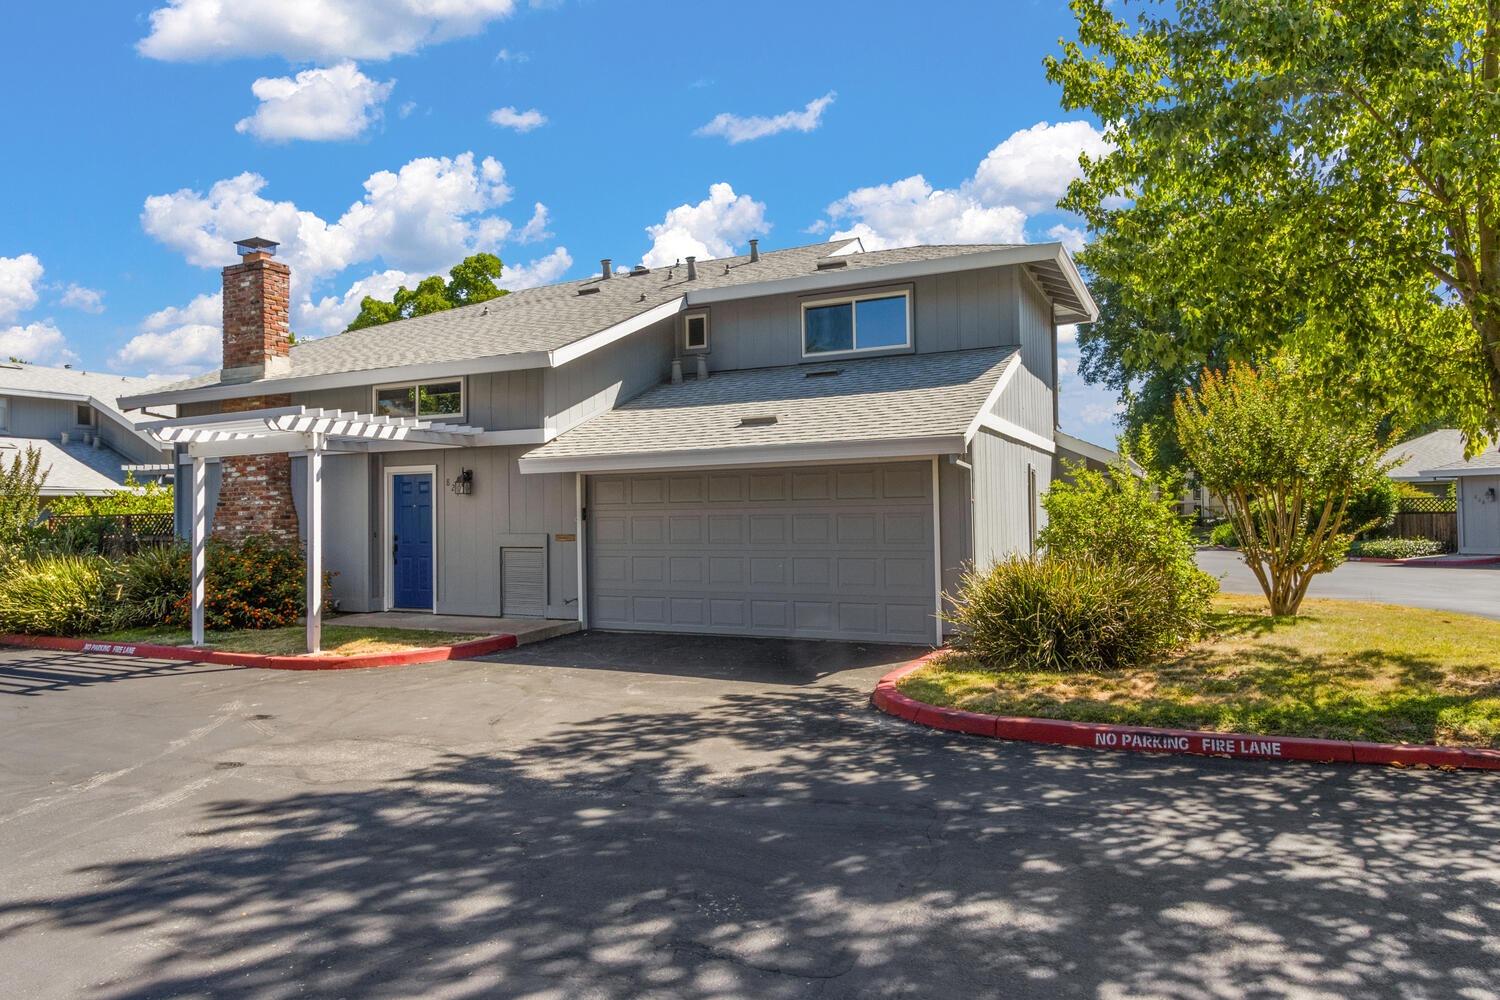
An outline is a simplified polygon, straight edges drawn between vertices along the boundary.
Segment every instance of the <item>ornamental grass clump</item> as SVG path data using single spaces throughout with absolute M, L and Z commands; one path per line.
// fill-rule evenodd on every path
M 1119 670 L 1143 664 L 1180 643 L 1180 626 L 1169 613 L 1173 601 L 1162 577 L 1138 572 L 1120 563 L 1101 563 L 1078 557 L 1036 557 L 1012 556 L 983 571 L 966 573 L 948 619 L 955 627 L 952 646 L 990 669 L 1056 672 L 1082 672 Z
M 68 636 L 99 630 L 108 620 L 108 594 L 114 571 L 109 561 L 96 556 L 49 555 L 15 563 L 0 580 L 0 632 Z

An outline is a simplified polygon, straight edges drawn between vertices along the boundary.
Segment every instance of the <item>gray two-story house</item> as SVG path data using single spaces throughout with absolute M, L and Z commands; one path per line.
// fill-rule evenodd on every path
M 615 272 L 605 260 L 598 276 L 515 292 L 483 303 L 286 347 L 288 271 L 265 240 L 241 243 L 241 263 L 225 269 L 225 368 L 125 400 L 129 405 L 176 405 L 180 417 L 157 432 L 178 448 L 180 484 L 199 476 L 200 509 L 179 489 L 181 529 L 233 536 L 265 530 L 312 538 L 342 610 L 417 609 L 453 614 L 578 620 L 590 628 L 924 642 L 940 638 L 938 609 L 965 565 L 1031 549 L 1044 516 L 1038 501 L 1055 474 L 1058 325 L 1094 320 L 1097 310 L 1067 251 L 1059 244 L 924 247 L 868 252 L 854 240 L 735 257 Z
M 47 474 L 41 493 L 45 500 L 61 496 L 102 495 L 119 489 L 130 473 L 139 481 L 169 478 L 174 470 L 172 450 L 154 439 L 141 425 L 171 415 L 169 406 L 150 413 L 122 408 L 118 400 L 125 394 L 143 392 L 162 385 L 160 381 L 78 370 L 71 367 L 52 367 L 14 362 L 0 363 L 0 461 L 7 466 L 28 450 L 40 452 L 40 466 Z

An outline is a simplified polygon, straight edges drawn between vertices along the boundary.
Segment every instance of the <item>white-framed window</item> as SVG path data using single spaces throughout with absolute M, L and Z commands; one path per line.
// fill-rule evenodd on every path
M 4 430 L 8 429 L 8 422 L 9 400 L 5 397 L 0 397 L 0 430 Z
M 462 418 L 465 413 L 464 378 L 447 379 L 374 386 L 372 411 L 375 415 L 450 420 Z
M 76 425 L 82 427 L 89 427 L 93 426 L 94 420 L 94 416 L 92 408 L 88 403 L 75 404 L 75 417 Z
M 846 354 L 909 348 L 912 343 L 910 293 L 905 290 L 891 291 L 887 290 L 802 302 L 803 357 Z
M 691 352 L 703 352 L 708 350 L 710 333 L 709 324 L 709 315 L 705 312 L 689 313 L 684 316 L 684 350 Z

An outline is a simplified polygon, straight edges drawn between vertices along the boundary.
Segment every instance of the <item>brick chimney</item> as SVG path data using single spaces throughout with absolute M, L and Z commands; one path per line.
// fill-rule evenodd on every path
M 244 382 L 290 374 L 290 267 L 274 259 L 277 243 L 258 237 L 236 242 L 241 262 L 223 269 L 222 382 Z M 213 524 L 214 536 L 234 543 L 252 535 L 268 535 L 285 544 L 298 544 L 298 521 L 291 493 L 290 458 L 286 453 L 224 458 L 219 497 Z M 224 412 L 253 410 L 291 405 L 287 394 L 226 400 L 221 407 Z

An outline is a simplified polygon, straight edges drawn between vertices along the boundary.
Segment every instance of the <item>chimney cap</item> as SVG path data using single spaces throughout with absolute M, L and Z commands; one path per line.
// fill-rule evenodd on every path
M 235 245 L 240 256 L 244 256 L 254 253 L 264 253 L 270 256 L 274 256 L 279 243 L 258 236 L 235 241 Z

